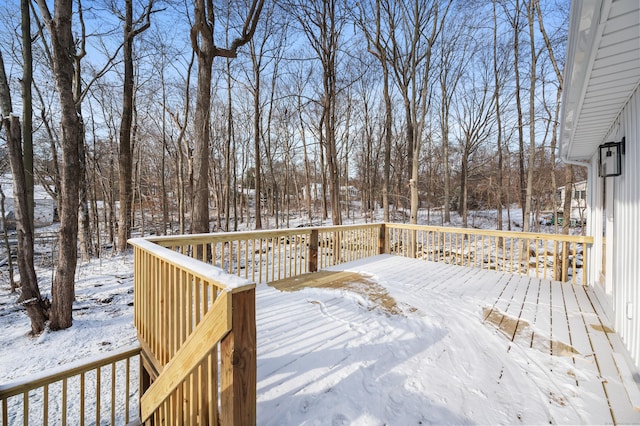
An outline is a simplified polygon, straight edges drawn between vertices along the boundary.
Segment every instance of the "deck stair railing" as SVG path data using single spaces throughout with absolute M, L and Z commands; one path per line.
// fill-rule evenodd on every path
M 137 419 L 139 403 L 138 386 L 140 366 L 140 346 L 116 351 L 107 355 L 78 363 L 44 374 L 34 374 L 15 382 L 0 386 L 0 418 L 2 426 L 15 425 L 62 425 L 127 424 Z

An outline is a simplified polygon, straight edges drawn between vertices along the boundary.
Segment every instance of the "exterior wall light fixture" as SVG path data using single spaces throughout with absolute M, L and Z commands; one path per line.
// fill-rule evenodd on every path
M 625 139 L 624 136 L 620 142 L 608 142 L 599 146 L 599 176 L 602 177 L 618 176 L 622 174 L 622 156 L 625 150 Z

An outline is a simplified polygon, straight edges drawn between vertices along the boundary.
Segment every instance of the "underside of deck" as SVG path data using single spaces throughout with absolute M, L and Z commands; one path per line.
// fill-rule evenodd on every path
M 620 340 L 607 323 L 589 289 L 582 286 L 517 275 L 384 255 L 336 266 L 332 269 L 257 286 L 258 364 L 258 424 L 277 424 L 282 418 L 358 422 L 393 420 L 444 423 L 539 423 L 582 424 L 640 423 L 640 394 Z M 367 402 L 356 397 L 350 402 L 343 394 L 368 394 Z M 334 407 L 330 414 L 323 412 L 325 407 Z M 395 374 L 390 374 L 389 365 L 394 366 Z

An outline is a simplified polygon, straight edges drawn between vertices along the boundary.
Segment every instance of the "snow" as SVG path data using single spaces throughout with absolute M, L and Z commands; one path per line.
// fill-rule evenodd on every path
M 480 297 L 458 297 L 453 290 L 444 289 L 418 297 L 403 284 L 417 277 L 389 260 L 381 270 L 371 272 L 362 261 L 348 264 L 349 271 L 367 274 L 369 280 L 386 289 L 397 303 L 398 311 L 389 312 L 361 293 L 345 289 L 306 288 L 295 292 L 283 292 L 265 284 L 256 287 L 258 354 L 258 423 L 262 425 L 326 425 L 441 424 L 493 424 L 590 423 L 595 418 L 592 394 L 576 387 L 576 380 L 558 381 L 549 376 L 549 354 L 524 349 L 511 343 L 500 332 L 481 321 L 483 302 Z M 10 293 L 7 282 L 0 283 L 0 321 L 3 331 L 0 335 L 0 385 L 23 379 L 25 375 L 62 367 L 82 359 L 124 349 L 136 343 L 136 332 L 133 325 L 133 258 L 131 253 L 89 261 L 78 266 L 73 328 L 57 332 L 46 332 L 35 338 L 29 336 L 29 318 L 15 306 L 16 295 Z M 568 357 L 553 357 L 553 369 L 584 378 L 594 374 L 591 369 L 583 369 Z M 51 270 L 41 266 L 38 271 L 42 293 L 50 295 Z M 207 271 L 221 279 L 221 271 Z M 233 278 L 227 284 L 238 285 Z
M 421 298 L 405 290 L 404 284 L 417 278 L 404 272 L 407 259 L 391 257 L 373 276 L 371 270 L 352 263 L 347 265 L 349 271 L 367 273 L 368 279 L 382 285 L 397 302 L 402 313 L 391 314 L 363 296 L 348 290 L 307 288 L 294 293 L 284 293 L 263 284 L 257 288 L 258 362 L 258 420 L 263 425 L 294 424 L 316 425 L 333 424 L 358 425 L 411 424 L 577 424 L 588 424 L 591 417 L 589 401 L 598 396 L 579 389 L 572 375 L 549 373 L 549 354 L 512 344 L 502 333 L 482 322 L 483 297 L 455 297 L 455 289 L 444 289 Z M 553 357 L 553 370 L 593 376 L 588 370 L 577 370 L 570 357 Z
M 240 277 L 226 273 L 224 270 L 218 267 L 206 264 L 195 259 L 165 248 L 141 238 L 130 239 L 130 243 L 150 252 L 170 262 L 182 265 L 186 269 L 202 277 L 221 284 L 228 289 L 232 289 L 241 287 L 251 283 L 249 281 Z
M 4 280 L 0 287 L 0 321 L 3 331 L 0 337 L 0 351 L 2 358 L 0 365 L 0 383 L 4 384 L 30 373 L 47 370 L 83 358 L 95 356 L 134 345 L 137 341 L 135 329 L 133 325 L 133 255 L 127 255 L 93 260 L 80 264 L 77 271 L 76 298 L 73 308 L 73 326 L 66 330 L 51 332 L 47 330 L 36 338 L 29 336 L 30 329 L 28 317 L 15 304 L 18 295 L 10 293 L 8 284 Z M 38 272 L 40 288 L 44 297 L 50 298 L 51 290 L 51 272 L 40 268 Z

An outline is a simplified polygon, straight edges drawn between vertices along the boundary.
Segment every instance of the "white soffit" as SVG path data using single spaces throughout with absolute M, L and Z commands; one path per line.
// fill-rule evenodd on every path
M 604 142 L 609 130 L 629 98 L 640 83 L 640 0 L 574 0 L 572 4 L 566 62 L 562 112 L 561 157 L 572 160 L 586 160 L 591 158 L 598 145 Z

